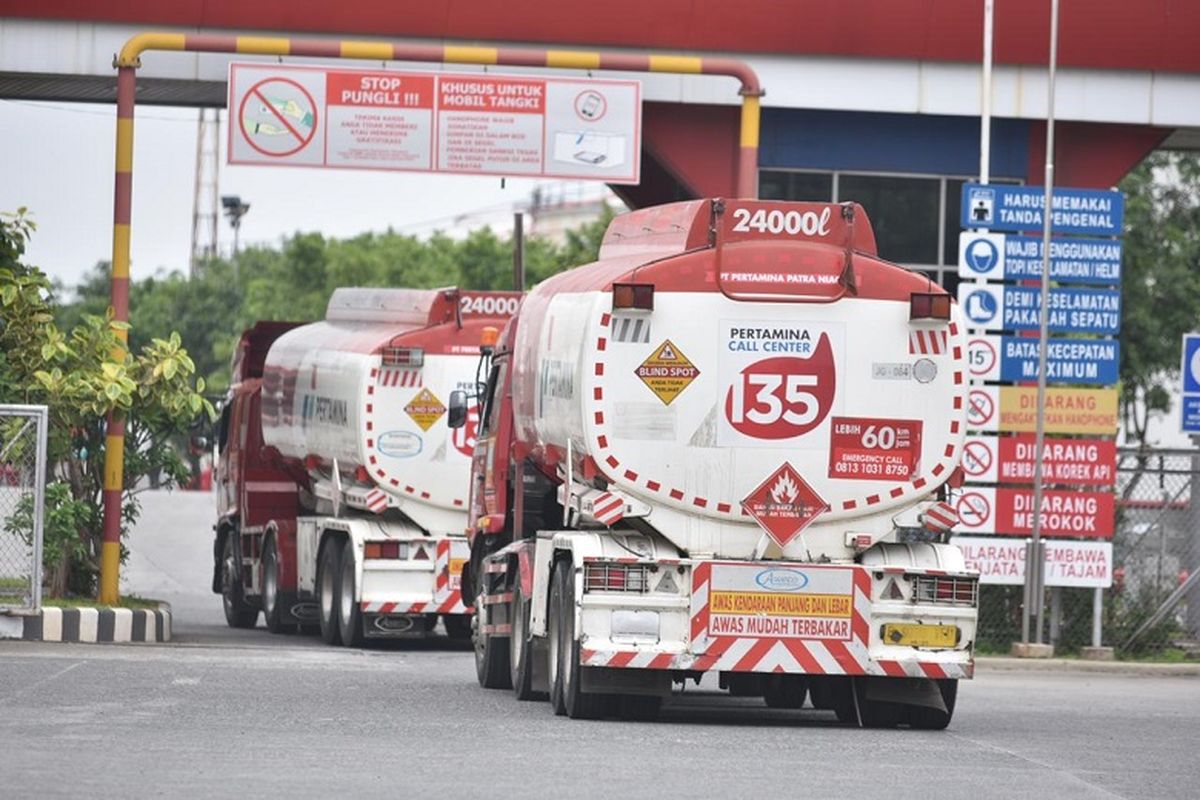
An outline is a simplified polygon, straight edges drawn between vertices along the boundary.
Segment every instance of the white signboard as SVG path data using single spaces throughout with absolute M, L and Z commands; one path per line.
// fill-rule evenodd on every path
M 350 70 L 255 64 L 231 64 L 229 83 L 229 130 L 228 159 L 230 164 L 300 166 L 552 177 L 635 184 L 640 180 L 641 95 L 639 82 L 477 74 L 445 74 Z
M 1109 588 L 1112 583 L 1112 542 L 1045 540 L 1045 585 L 1055 587 Z M 980 582 L 986 584 L 1019 585 L 1024 584 L 1026 540 L 997 537 L 978 537 L 956 536 L 950 541 L 963 551 L 968 569 L 980 571 Z

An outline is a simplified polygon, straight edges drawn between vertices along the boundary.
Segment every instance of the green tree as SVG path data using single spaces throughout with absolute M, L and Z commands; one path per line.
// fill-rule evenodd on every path
M 46 566 L 48 588 L 53 596 L 93 594 L 103 533 L 101 509 L 107 414 L 116 411 L 126 418 L 121 532 L 137 517 L 139 484 L 151 472 L 162 472 L 167 488 L 187 477 L 187 470 L 167 440 L 185 430 L 199 415 L 213 416 L 213 407 L 203 397 L 203 380 L 194 380 L 195 366 L 175 332 L 126 352 L 120 334 L 130 328 L 106 315 L 81 314 L 81 321 L 65 331 L 56 325 L 48 278 L 39 270 L 22 262 L 25 246 L 34 228 L 23 211 L 0 218 L 0 352 L 4 353 L 2 399 L 47 405 L 50 418 Z
M 1170 388 L 1178 381 L 1182 333 L 1197 329 L 1200 316 L 1200 155 L 1156 151 L 1119 184 L 1126 197 L 1122 292 L 1123 311 L 1120 362 L 1122 418 L 1130 442 L 1145 443 L 1148 420 L 1171 410 Z

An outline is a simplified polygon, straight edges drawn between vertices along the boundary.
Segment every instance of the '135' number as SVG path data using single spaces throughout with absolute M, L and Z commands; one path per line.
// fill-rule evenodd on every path
M 757 439 L 778 440 L 800 436 L 818 427 L 831 412 L 836 386 L 836 368 L 828 336 L 823 334 L 810 358 L 779 356 L 761 360 L 747 366 L 737 374 L 727 392 L 724 411 L 729 425 L 743 435 Z

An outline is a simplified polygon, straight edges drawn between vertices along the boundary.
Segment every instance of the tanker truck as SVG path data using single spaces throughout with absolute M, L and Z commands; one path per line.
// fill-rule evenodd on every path
M 441 619 L 451 637 L 469 637 L 469 611 L 459 591 L 459 573 L 469 551 L 465 536 L 468 478 L 477 414 L 467 407 L 457 428 L 448 428 L 446 401 L 452 391 L 475 386 L 481 329 L 501 324 L 518 308 L 519 293 L 357 288 L 334 291 L 323 320 L 310 324 L 260 322 L 243 334 L 233 356 L 231 385 L 218 427 L 217 507 L 212 590 L 222 595 L 227 624 L 240 628 L 255 627 L 260 611 L 270 632 L 318 627 L 326 643 L 357 646 L 366 638 L 424 636 Z
M 481 363 L 486 372 L 470 495 L 470 560 L 462 578 L 463 595 L 474 598 L 476 672 L 483 687 L 510 688 L 520 700 L 547 695 L 555 712 L 572 717 L 652 717 L 676 686 L 714 672 L 717 686 L 735 695 L 762 697 L 770 707 L 799 708 L 807 701 L 857 725 L 944 728 L 953 715 L 959 679 L 972 677 L 979 579 L 946 537 L 957 520 L 949 490 L 960 483 L 967 389 L 963 321 L 950 296 L 923 275 L 879 259 L 870 222 L 860 205 L 706 199 L 634 211 L 611 221 L 596 262 L 551 277 L 532 290 Z M 452 394 L 449 407 L 461 414 L 473 398 L 466 389 Z

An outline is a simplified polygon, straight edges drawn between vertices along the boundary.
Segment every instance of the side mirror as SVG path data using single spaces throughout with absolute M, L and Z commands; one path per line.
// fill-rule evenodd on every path
M 456 429 L 464 426 L 466 422 L 468 413 L 468 402 L 467 393 L 462 390 L 455 390 L 450 393 L 449 402 L 447 423 L 449 428 Z

